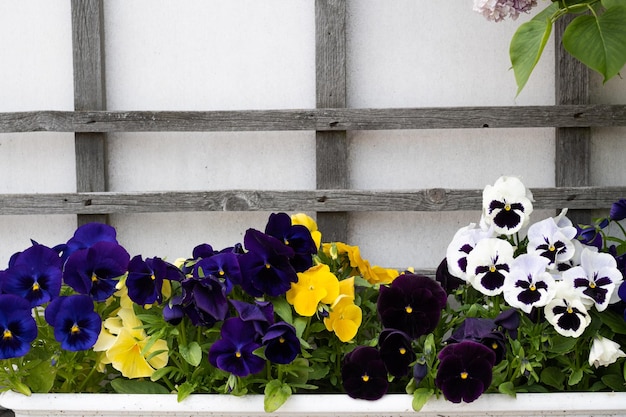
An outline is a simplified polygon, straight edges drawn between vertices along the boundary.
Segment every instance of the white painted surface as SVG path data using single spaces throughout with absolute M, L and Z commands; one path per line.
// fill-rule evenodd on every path
M 315 104 L 314 2 L 310 0 L 133 0 L 106 0 L 104 9 L 108 108 L 112 110 L 215 110 L 313 108 Z M 472 1 L 434 2 L 423 0 L 348 0 L 348 104 L 352 107 L 391 107 L 504 105 L 548 105 L 554 103 L 552 40 L 524 91 L 518 97 L 508 59 L 508 40 L 521 21 L 490 23 L 471 10 Z M 241 133 L 152 133 L 110 134 L 108 152 L 109 189 L 113 191 L 255 189 L 315 189 L 314 132 L 245 132 Z M 521 176 L 530 188 L 554 186 L 554 129 L 433 130 L 350 132 L 350 186 L 363 189 L 481 188 L 503 174 Z M 70 0 L 6 1 L 0 3 L 0 111 L 43 110 L 69 110 L 73 109 Z M 438 264 L 455 230 L 478 218 L 479 213 L 386 213 L 357 213 L 350 217 L 348 243 L 362 246 L 362 254 L 374 264 L 402 267 L 433 268 Z M 188 255 L 195 244 L 207 242 L 221 248 L 239 241 L 248 227 L 263 228 L 269 213 L 217 213 L 178 213 L 111 216 L 120 238 L 130 252 L 173 259 Z M 72 192 L 76 189 L 72 134 L 0 134 L 0 193 Z M 75 226 L 73 216 L 1 216 L 0 221 L 0 265 L 4 265 L 13 252 L 26 248 L 30 238 L 52 245 L 69 239 Z M 599 185 L 623 185 L 626 181 L 626 167 L 618 151 L 624 149 L 624 129 L 596 129 L 592 147 L 592 180 Z M 591 88 L 594 103 L 626 103 L 626 81 L 616 78 L 603 87 L 595 77 Z

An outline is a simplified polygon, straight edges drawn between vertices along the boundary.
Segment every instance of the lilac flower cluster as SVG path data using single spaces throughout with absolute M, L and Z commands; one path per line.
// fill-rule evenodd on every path
M 509 17 L 515 21 L 521 13 L 527 13 L 538 4 L 536 0 L 474 0 L 473 10 L 480 13 L 489 20 L 498 22 Z

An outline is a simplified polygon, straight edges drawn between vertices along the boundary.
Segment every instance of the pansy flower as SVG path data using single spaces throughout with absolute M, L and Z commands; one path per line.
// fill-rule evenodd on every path
M 45 321 L 54 328 L 54 335 L 56 340 L 60 342 L 61 348 L 70 351 L 78 351 L 90 349 L 96 343 L 101 329 L 102 323 L 101 317 L 94 311 L 94 304 L 92 298 L 86 295 L 73 295 L 55 298 L 46 308 L 45 313 Z
M 249 294 L 255 297 L 259 297 L 264 294 L 271 296 L 280 296 L 289 290 L 292 282 L 298 282 L 297 272 L 289 261 L 294 255 L 293 249 L 274 237 L 253 229 L 247 229 L 244 238 L 244 246 L 249 251 L 240 256 L 239 260 L 242 276 L 242 287 Z
M 242 377 L 260 372 L 263 368 L 265 364 L 265 360 L 253 353 L 261 346 L 258 340 L 258 336 L 252 323 L 244 321 L 238 317 L 233 317 L 225 320 L 220 333 L 221 338 L 211 345 L 208 357 L 209 361 L 213 366 L 237 376 Z
M 345 356 L 342 364 L 341 371 L 343 386 L 347 394 L 352 398 L 370 400 L 377 400 L 386 394 L 389 384 L 387 377 L 387 370 L 379 352 L 376 348 L 367 346 L 359 346 Z
M 487 185 L 483 191 L 483 221 L 489 226 L 493 226 L 497 234 L 511 235 L 517 232 L 528 223 L 529 217 L 533 210 L 532 201 L 532 195 L 518 178 L 509 176 L 503 176 L 496 181 L 493 186 Z
M 585 245 L 595 247 L 600 251 L 603 247 L 604 243 L 604 239 L 601 230 L 608 226 L 609 222 L 607 219 L 603 219 L 599 224 L 589 225 L 575 225 L 577 232 L 576 239 Z
M 521 310 L 528 314 L 530 313 L 533 307 L 543 307 L 553 298 L 555 291 L 555 281 L 551 274 L 545 270 L 551 261 L 546 257 L 534 254 L 521 254 L 511 264 L 511 269 L 505 280 L 504 287 L 504 297 L 508 304 Z
M 65 263 L 63 274 L 64 281 L 78 293 L 89 295 L 96 301 L 103 301 L 110 297 L 115 291 L 119 278 L 127 272 L 130 255 L 122 246 L 116 243 L 105 241 L 101 241 L 86 249 L 81 249 L 72 253 Z
M 300 352 L 300 342 L 296 334 L 295 328 L 290 324 L 286 322 L 279 322 L 270 326 L 267 330 L 262 339 L 262 343 L 265 347 L 265 357 L 273 363 L 282 364 L 289 364 L 295 359 Z
M 183 277 L 182 272 L 173 265 L 157 257 L 142 259 L 141 255 L 137 255 L 130 260 L 128 267 L 128 275 L 125 282 L 128 289 L 128 295 L 132 301 L 140 305 L 144 305 L 151 304 L 156 302 L 160 303 L 163 298 L 162 292 L 164 280 L 182 281 Z
M 4 293 L 14 294 L 27 300 L 31 307 L 41 305 L 57 297 L 60 293 L 62 282 L 61 260 L 55 251 L 43 245 L 35 244 L 29 248 L 13 256 L 9 267 L 2 275 L 2 289 Z
M 447 300 L 447 295 L 439 283 L 433 279 L 422 275 L 408 274 L 402 274 L 388 286 L 381 286 L 377 303 L 379 316 L 384 327 L 398 329 L 408 334 L 412 339 L 431 332 L 436 328 L 441 316 L 441 310 L 445 307 Z
M 465 284 L 465 280 L 462 279 L 454 275 L 449 272 L 448 262 L 445 257 L 440 263 L 437 268 L 435 277 L 437 282 L 439 282 L 448 294 L 452 294 L 458 288 Z
M 414 362 L 416 357 L 411 345 L 411 338 L 405 333 L 399 330 L 393 329 L 383 329 L 379 336 L 378 340 L 380 348 L 381 357 L 388 371 L 388 373 L 395 377 L 402 377 L 407 375 L 411 370 L 410 364 Z
M 193 268 L 193 276 L 200 278 L 210 275 L 212 275 L 225 282 L 227 293 L 229 293 L 232 289 L 233 285 L 241 284 L 241 272 L 237 254 L 233 252 L 222 252 L 202 259 L 195 264 Z
M 528 230 L 528 240 L 527 252 L 537 254 L 546 258 L 550 261 L 548 267 L 552 269 L 556 267 L 557 264 L 569 261 L 574 256 L 574 245 L 572 241 L 575 237 L 577 232 L 575 227 L 571 226 L 559 227 L 553 218 L 547 218 L 530 226 Z
M 346 295 L 340 295 L 331 306 L 330 311 L 323 321 L 325 326 L 328 331 L 333 331 L 338 338 L 343 342 L 347 342 L 351 340 L 355 337 L 362 322 L 362 309 L 354 303 L 354 297 L 350 297 Z
M 589 355 L 588 361 L 589 365 L 597 368 L 601 366 L 608 366 L 612 364 L 620 358 L 626 357 L 626 353 L 621 350 L 619 344 L 598 334 L 593 341 Z
M 308 229 L 317 249 L 321 246 L 321 233 L 318 229 L 317 224 L 313 218 L 303 213 L 298 213 L 291 216 L 291 221 L 293 225 L 300 225 L 304 226 Z
M 312 237 L 311 233 L 307 227 L 299 224 L 292 224 L 292 219 L 287 213 L 272 213 L 266 226 L 265 233 L 278 239 L 294 250 L 294 254 L 291 260 L 291 262 L 296 272 L 303 272 L 313 266 L 313 256 L 317 251 L 317 246 Z
M 575 290 L 570 282 L 566 281 L 558 281 L 555 283 L 556 291 L 554 298 L 545 306 L 544 313 L 547 320 L 555 329 L 560 334 L 567 337 L 576 337 L 580 336 L 591 322 L 591 318 L 587 310 L 580 297 L 580 293 Z
M 440 361 L 435 381 L 436 386 L 442 391 L 446 399 L 454 403 L 471 402 L 477 399 L 491 385 L 492 377 L 492 371 L 495 361 L 495 355 L 493 351 L 482 344 L 469 340 L 465 340 L 461 342 L 448 345 L 442 349 L 438 356 Z
M 495 356 L 495 360 L 494 364 L 498 364 L 503 359 L 506 352 L 506 340 L 504 332 L 500 330 L 494 320 L 483 318 L 468 317 L 456 328 L 447 340 L 447 343 L 460 343 L 467 340 L 474 341 L 483 344 L 494 352 Z
M 610 219 L 614 221 L 620 221 L 626 218 L 626 199 L 620 199 L 612 204 L 609 215 Z
M 6 359 L 18 357 L 25 355 L 30 350 L 31 344 L 37 336 L 37 325 L 31 313 L 31 305 L 28 301 L 18 296 L 10 294 L 2 294 L 0 297 L 0 359 Z
M 585 248 L 581 254 L 581 265 L 576 267 L 571 268 L 563 272 L 562 279 L 569 282 L 582 298 L 585 303 L 589 306 L 594 305 L 598 311 L 604 311 L 608 305 L 616 300 L 612 300 L 615 289 L 619 287 L 623 280 L 622 274 L 617 268 L 617 264 L 615 259 L 612 255 L 605 253 L 601 253 Z
M 252 322 L 258 335 L 262 335 L 266 333 L 268 327 L 274 324 L 274 307 L 272 303 L 268 301 L 255 300 L 254 304 L 234 299 L 229 299 L 230 303 L 235 309 L 239 317 L 244 321 Z
M 514 249 L 510 243 L 504 240 L 497 238 L 488 238 L 479 241 L 474 249 L 468 256 L 467 261 L 467 277 L 468 281 L 472 286 L 483 294 L 491 296 L 501 294 L 504 288 L 504 282 L 510 271 L 510 267 L 513 260 Z
M 493 237 L 493 229 L 482 229 L 473 223 L 458 230 L 447 248 L 446 255 L 447 267 L 450 274 L 463 280 L 467 280 L 467 256 L 474 248 L 479 241 L 488 238 Z
M 183 295 L 182 305 L 186 313 L 191 319 L 194 325 L 202 325 L 210 327 L 218 321 L 224 320 L 228 314 L 228 301 L 227 301 L 225 284 L 213 276 L 208 276 L 203 278 L 188 278 L 182 281 Z
M 108 242 L 117 243 L 115 227 L 105 224 L 96 222 L 92 222 L 79 226 L 72 237 L 65 244 L 59 245 L 52 249 L 62 253 L 61 254 L 62 259 L 65 260 L 73 253 L 78 250 L 86 249 L 92 246 L 96 243 L 104 241 Z
M 310 268 L 304 272 L 298 273 L 298 282 L 291 283 L 291 287 L 286 293 L 286 298 L 289 303 L 294 306 L 295 311 L 301 316 L 310 317 L 316 313 L 319 303 L 330 304 L 339 296 L 340 289 L 338 279 L 330 270 L 329 266 L 325 264 L 320 264 Z

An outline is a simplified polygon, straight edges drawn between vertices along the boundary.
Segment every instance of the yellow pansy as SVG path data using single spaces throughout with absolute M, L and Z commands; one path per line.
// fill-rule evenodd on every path
M 321 233 L 318 229 L 317 224 L 313 218 L 303 213 L 298 213 L 291 216 L 292 225 L 302 225 L 306 227 L 311 233 L 311 237 L 312 237 L 315 243 L 317 248 L 319 248 L 321 244 Z
M 340 294 L 343 295 L 350 297 L 352 299 L 354 299 L 355 295 L 354 282 L 355 278 L 354 277 L 350 277 L 339 282 L 340 290 Z
M 342 342 L 347 342 L 353 339 L 356 335 L 359 327 L 362 321 L 362 311 L 360 307 L 354 304 L 353 299 L 348 296 L 341 295 L 333 305 L 328 317 L 323 320 L 327 330 L 333 331 Z
M 367 282 L 374 284 L 390 284 L 393 280 L 399 276 L 399 272 L 394 269 L 389 269 L 378 266 L 371 267 L 371 274 Z
M 314 315 L 320 302 L 327 304 L 331 303 L 339 296 L 339 282 L 336 276 L 332 273 L 328 265 L 320 264 L 310 268 L 306 271 L 298 274 L 298 282 L 291 284 L 291 288 L 287 291 L 286 296 L 287 301 L 292 305 L 299 315 L 309 317 Z

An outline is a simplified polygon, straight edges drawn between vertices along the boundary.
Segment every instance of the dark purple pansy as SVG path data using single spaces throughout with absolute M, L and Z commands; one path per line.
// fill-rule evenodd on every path
M 455 403 L 475 401 L 490 386 L 492 379 L 492 369 L 495 362 L 495 355 L 493 351 L 482 344 L 468 340 L 448 345 L 438 355 L 440 361 L 435 382 L 436 386 L 442 391 L 446 399 Z
M 94 222 L 85 224 L 77 228 L 72 238 L 70 238 L 66 244 L 59 245 L 54 248 L 57 252 L 62 252 L 62 259 L 65 260 L 73 253 L 78 250 L 88 248 L 99 242 L 103 241 L 117 243 L 115 228 L 109 225 L 101 223 Z
M 265 357 L 273 363 L 282 364 L 289 364 L 295 359 L 300 352 L 300 342 L 296 334 L 295 328 L 291 324 L 284 322 L 279 322 L 270 326 L 262 339 L 262 343 L 265 347 Z
M 466 318 L 454 331 L 448 340 L 448 343 L 459 343 L 468 340 L 477 342 L 483 344 L 494 352 L 495 356 L 495 365 L 503 359 L 506 352 L 506 341 L 504 333 L 496 328 L 498 327 L 493 320 L 484 318 Z
M 393 329 L 384 329 L 380 334 L 378 339 L 381 357 L 389 373 L 395 377 L 402 377 L 408 375 L 411 369 L 410 364 L 417 358 L 411 346 L 411 338 L 405 333 L 399 330 Z
M 264 335 L 270 325 L 274 324 L 274 312 L 273 303 L 266 301 L 262 301 L 256 300 L 253 304 L 238 300 L 231 299 L 230 302 L 235 309 L 239 317 L 244 321 L 249 321 L 253 323 L 256 331 L 259 335 Z
M 213 366 L 237 376 L 242 377 L 260 372 L 263 368 L 265 363 L 264 359 L 252 353 L 261 346 L 258 339 L 254 326 L 251 322 L 246 322 L 237 317 L 233 317 L 226 320 L 223 325 L 221 331 L 221 338 L 211 345 L 208 356 L 210 362 Z
M 376 348 L 367 346 L 359 346 L 345 356 L 342 365 L 341 371 L 343 386 L 347 394 L 352 398 L 370 400 L 377 400 L 386 394 L 389 385 L 387 371 L 379 352 Z
M 601 233 L 599 233 L 599 228 L 593 225 L 575 225 L 577 232 L 576 239 L 582 243 L 589 246 L 593 246 L 601 250 L 603 246 L 603 238 Z
M 78 351 L 90 349 L 96 342 L 101 331 L 102 321 L 100 317 L 94 310 L 93 300 L 88 295 L 72 295 L 57 298 L 48 305 L 45 311 L 45 319 L 54 329 L 54 334 L 55 338 L 61 345 L 62 349 L 70 351 Z
M 453 275 L 449 272 L 447 259 L 445 257 L 437 268 L 436 273 L 436 281 L 440 283 L 447 293 L 450 294 L 461 286 L 466 284 L 464 280 Z
M 238 255 L 232 252 L 223 252 L 200 260 L 194 265 L 193 274 L 196 277 L 202 277 L 212 275 L 225 282 L 227 293 L 230 293 L 233 286 L 241 284 L 241 272 L 238 259 Z
M 62 283 L 62 261 L 54 250 L 42 245 L 36 244 L 12 257 L 10 266 L 2 275 L 3 282 L 1 286 L 4 293 L 13 294 L 27 300 L 31 307 L 41 305 L 55 298 L 59 295 Z
M 81 294 L 89 295 L 96 301 L 103 301 L 110 297 L 116 290 L 118 279 L 127 272 L 130 256 L 126 250 L 116 242 L 101 241 L 88 248 L 75 251 L 66 261 L 63 273 L 65 283 Z
M 609 215 L 610 219 L 616 221 L 620 221 L 626 218 L 626 199 L 620 199 L 612 204 Z
M 294 255 L 291 262 L 297 272 L 303 272 L 310 268 L 313 264 L 313 255 L 318 251 L 315 243 L 308 228 L 302 225 L 292 225 L 291 217 L 285 213 L 272 213 L 266 226 L 265 233 L 278 239 L 294 250 Z
M 8 359 L 23 356 L 30 350 L 31 344 L 37 335 L 37 324 L 32 316 L 30 303 L 26 300 L 15 295 L 9 294 L 2 294 L 0 297 L 0 359 Z
M 416 361 L 413 367 L 413 377 L 416 386 L 420 384 L 420 383 L 428 374 L 429 368 L 425 361 L 425 359 L 419 359 L 421 360 Z
M 128 296 L 134 302 L 140 305 L 144 305 L 162 301 L 162 289 L 164 280 L 177 281 L 181 281 L 184 277 L 182 272 L 175 266 L 157 257 L 142 259 L 141 255 L 137 255 L 131 259 L 128 265 L 128 275 L 126 281 L 126 285 L 128 289 Z
M 295 252 L 279 240 L 273 237 L 254 229 L 247 229 L 244 238 L 244 244 L 248 252 L 239 256 L 239 261 L 242 277 L 242 288 L 249 294 L 256 297 L 266 294 L 272 296 L 278 296 L 283 294 L 291 288 L 291 283 L 298 281 L 297 274 L 290 261 Z
M 378 312 L 384 327 L 397 329 L 406 333 L 412 338 L 417 338 L 422 335 L 430 333 L 436 328 L 441 316 L 441 310 L 445 307 L 447 300 L 446 292 L 437 281 L 422 275 L 404 274 L 398 277 L 388 286 L 381 286 L 378 301 Z
M 224 320 L 228 314 L 228 302 L 226 296 L 226 289 L 224 283 L 213 276 L 209 276 L 202 278 L 189 278 L 182 281 L 183 295 L 183 304 L 186 314 L 191 318 L 195 325 L 208 325 L 212 326 L 215 322 Z
M 182 296 L 178 295 L 173 297 L 164 305 L 163 310 L 163 316 L 165 320 L 169 323 L 173 325 L 177 325 L 184 319 L 185 313 L 182 303 Z

